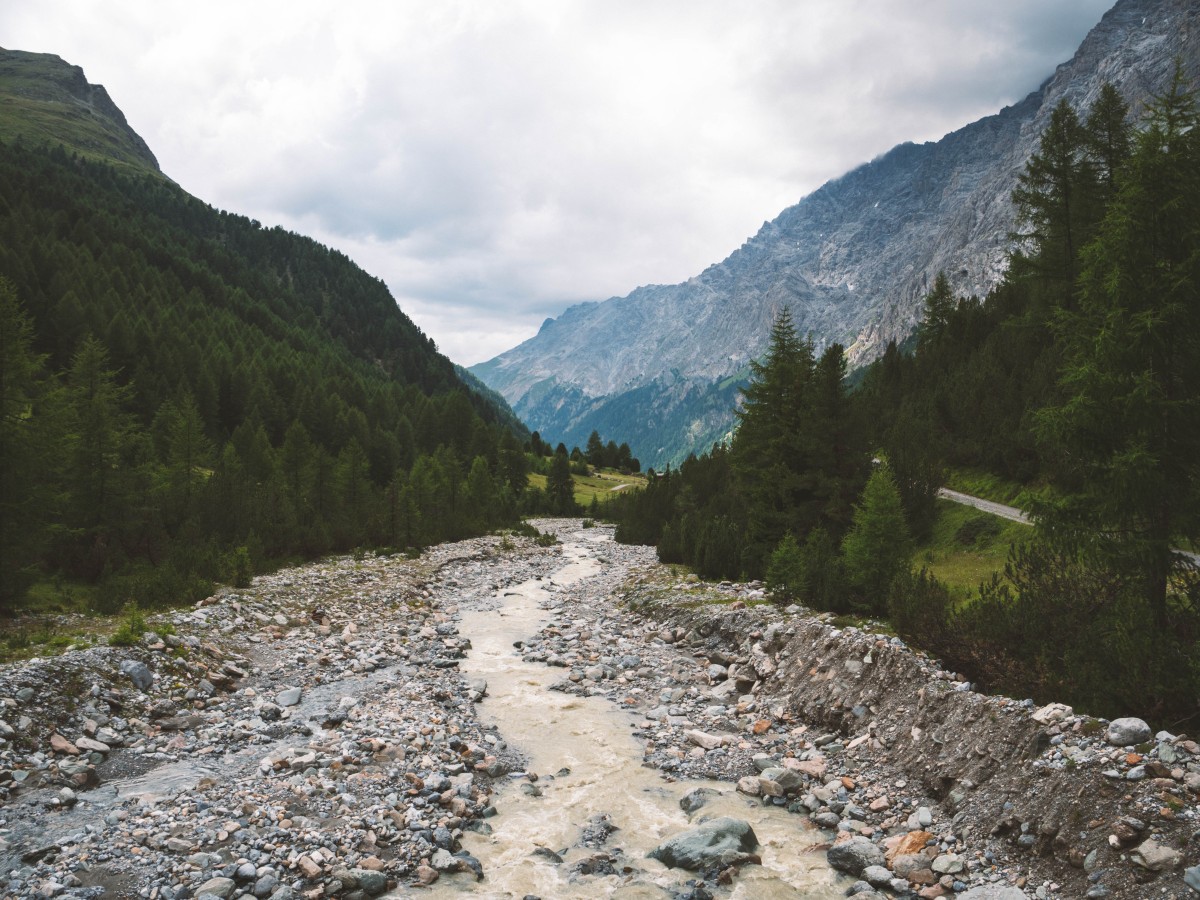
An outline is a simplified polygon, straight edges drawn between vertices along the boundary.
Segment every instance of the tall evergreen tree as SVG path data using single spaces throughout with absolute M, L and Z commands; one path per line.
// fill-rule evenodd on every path
M 1098 236 L 1086 255 L 1078 309 L 1063 312 L 1056 325 L 1066 356 L 1061 381 L 1066 400 L 1043 411 L 1039 418 L 1040 433 L 1057 466 L 1059 493 L 1043 497 L 1036 511 L 1044 533 L 1104 565 L 1140 575 L 1149 609 L 1160 624 L 1166 624 L 1168 582 L 1180 559 L 1172 548 L 1200 537 L 1200 228 L 1200 132 L 1194 98 L 1177 74 L 1173 89 L 1153 106 Z
M 904 516 L 899 492 L 887 465 L 881 465 L 873 472 L 864 489 L 860 504 L 855 508 L 853 525 L 843 541 L 843 555 L 846 573 L 859 605 L 877 615 L 886 614 L 888 594 L 893 581 L 910 567 L 912 546 Z
M 45 473 L 45 464 L 52 445 L 46 428 L 48 411 L 42 403 L 47 391 L 43 367 L 45 359 L 33 351 L 33 325 L 19 301 L 13 285 L 6 279 L 0 277 L 0 613 L 8 611 L 35 575 L 35 566 L 45 538 L 44 530 L 49 502 Z

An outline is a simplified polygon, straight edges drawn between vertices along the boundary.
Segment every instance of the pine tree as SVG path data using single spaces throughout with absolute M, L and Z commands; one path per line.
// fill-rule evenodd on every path
M 899 493 L 889 469 L 882 464 L 873 472 L 864 489 L 860 503 L 855 509 L 853 524 L 842 545 L 846 574 L 855 593 L 857 603 L 875 615 L 885 615 L 889 590 L 896 577 L 909 569 L 912 552 L 912 546 L 904 516 Z
M 546 492 L 548 504 L 552 513 L 559 515 L 571 515 L 577 510 L 574 498 L 574 484 L 570 470 L 570 462 L 564 446 L 560 444 L 554 455 L 547 480 Z
M 1084 155 L 1085 135 L 1076 113 L 1064 99 L 1055 107 L 1036 151 L 1018 178 L 1019 183 L 1012 196 L 1017 212 L 1018 227 L 1022 229 L 1016 236 L 1025 244 L 1027 253 L 1016 258 L 1018 270 L 1032 266 L 1035 276 L 1048 282 L 1056 296 L 1056 305 L 1071 306 L 1073 289 L 1078 270 L 1078 253 L 1088 236 L 1088 219 L 1094 216 L 1094 174 Z
M 1038 420 L 1040 437 L 1057 464 L 1058 494 L 1044 496 L 1036 510 L 1043 533 L 1101 564 L 1139 577 L 1155 621 L 1166 624 L 1168 581 L 1180 561 L 1173 547 L 1200 537 L 1200 229 L 1200 132 L 1194 99 L 1177 73 L 1173 89 L 1153 106 L 1098 236 L 1086 255 L 1078 310 L 1065 311 L 1056 322 L 1065 357 L 1060 383 L 1066 400 L 1042 411 Z
M 8 611 L 33 579 L 45 539 L 44 527 L 49 511 L 48 476 L 53 472 L 52 435 L 45 426 L 51 413 L 43 402 L 47 387 L 43 370 L 44 358 L 33 351 L 33 327 L 10 281 L 0 277 L 0 612 Z

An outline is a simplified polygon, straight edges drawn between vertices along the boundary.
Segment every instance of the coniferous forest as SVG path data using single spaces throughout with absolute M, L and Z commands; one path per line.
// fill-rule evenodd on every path
M 1106 87 L 1091 109 L 1059 105 L 1014 194 L 1018 228 L 1007 279 L 986 299 L 953 297 L 945 277 L 936 280 L 915 336 L 847 380 L 841 346 L 822 351 L 796 333 L 786 309 L 778 319 L 766 357 L 755 366 L 732 442 L 651 478 L 648 488 L 611 506 L 621 541 L 657 544 L 661 560 L 688 564 L 711 578 L 764 578 L 776 597 L 831 611 L 889 618 L 897 632 L 993 690 L 1073 703 L 1097 715 L 1149 709 L 1163 723 L 1179 723 L 1200 714 L 1200 577 L 1192 551 L 1200 531 L 1200 133 L 1196 100 L 1177 75 L 1174 87 L 1135 122 L 1117 91 Z M 1035 516 L 1034 539 L 1013 549 L 1006 568 L 964 603 L 911 561 L 913 541 L 930 535 L 947 466 L 982 469 L 1028 486 L 1020 502 Z
M 360 547 L 416 548 L 516 521 L 526 486 L 525 433 L 509 412 L 462 383 L 434 346 L 399 310 L 385 286 L 342 255 L 298 235 L 215 210 L 156 175 L 138 175 L 54 149 L 17 144 L 0 146 L 0 484 L 0 612 L 11 607 L 36 580 L 92 587 L 97 610 L 194 601 L 211 590 L 214 580 L 239 583 L 273 562 Z

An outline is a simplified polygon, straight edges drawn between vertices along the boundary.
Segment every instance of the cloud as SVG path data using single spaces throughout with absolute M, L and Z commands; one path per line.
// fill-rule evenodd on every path
M 1026 95 L 1068 58 L 1108 0 L 1011 0 L 1001 5 L 932 0 L 917 5 L 878 0 L 769 0 L 749 5 L 706 0 L 572 0 L 490 3 L 474 0 L 330 3 L 216 0 L 188 6 L 121 0 L 17 0 L 1 14 L 6 46 L 60 54 L 106 86 L 173 179 L 212 204 L 297 230 L 337 247 L 388 283 L 401 306 L 458 362 L 476 363 L 519 342 L 571 303 L 626 293 L 641 283 L 682 281 L 724 257 L 768 219 L 826 181 L 906 140 L 930 140 Z

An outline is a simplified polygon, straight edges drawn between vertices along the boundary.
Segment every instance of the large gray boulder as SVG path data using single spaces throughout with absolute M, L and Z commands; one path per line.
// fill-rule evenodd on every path
M 1109 724 L 1106 735 L 1108 743 L 1115 746 L 1129 746 L 1149 741 L 1152 735 L 1152 731 L 1149 725 L 1142 719 L 1133 717 L 1127 717 L 1114 720 Z
M 138 690 L 144 692 L 149 690 L 153 683 L 153 674 L 147 666 L 139 660 L 127 659 L 120 663 L 119 671 L 128 677 Z
M 723 867 L 747 860 L 752 852 L 758 848 L 759 843 L 749 823 L 729 817 L 721 817 L 702 824 L 696 828 L 674 836 L 649 852 L 647 856 L 658 860 L 670 868 L 681 868 L 691 871 L 701 871 L 716 867 Z
M 885 856 L 883 850 L 867 838 L 859 836 L 834 844 L 827 852 L 827 860 L 831 867 L 855 877 L 859 876 L 869 866 L 885 866 Z

